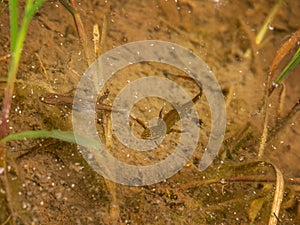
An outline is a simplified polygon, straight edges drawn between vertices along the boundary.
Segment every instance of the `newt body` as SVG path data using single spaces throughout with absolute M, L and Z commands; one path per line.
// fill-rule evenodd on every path
M 41 101 L 47 104 L 56 105 L 60 105 L 65 106 L 71 109 L 73 108 L 73 97 L 69 96 L 62 95 L 50 93 L 47 94 L 40 98 Z M 102 111 L 100 110 L 108 111 L 112 111 L 112 106 L 107 105 L 102 103 L 97 102 L 96 107 L 96 111 Z
M 179 121 L 181 117 L 184 117 L 201 96 L 202 95 L 202 91 L 200 91 L 192 100 L 186 103 L 179 107 L 177 107 L 177 111 L 175 108 L 168 112 L 162 119 L 162 121 L 158 121 L 158 124 L 155 126 L 147 128 L 144 130 L 141 136 L 144 139 L 155 138 L 161 136 L 165 134 L 169 134 L 171 131 L 173 126 Z

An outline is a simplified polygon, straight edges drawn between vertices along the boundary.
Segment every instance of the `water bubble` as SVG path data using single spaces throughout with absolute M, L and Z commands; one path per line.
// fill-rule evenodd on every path
M 273 82 L 272 85 L 275 89 L 276 88 L 280 85 L 277 83 Z
M 27 208 L 27 203 L 26 202 L 22 202 L 22 208 L 25 209 Z
M 226 184 L 226 181 L 223 177 L 220 182 L 222 184 Z

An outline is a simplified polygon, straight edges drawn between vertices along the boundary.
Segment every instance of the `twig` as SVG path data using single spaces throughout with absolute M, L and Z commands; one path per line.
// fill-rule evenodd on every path
M 91 65 L 94 60 L 93 54 L 91 50 L 91 48 L 89 48 L 88 40 L 82 21 L 80 15 L 78 11 L 78 8 L 75 0 L 70 0 L 70 2 L 67 0 L 60 0 L 61 4 L 71 13 L 75 22 L 78 34 L 84 51 L 87 61 L 88 65 Z
M 38 53 L 35 53 L 36 56 L 42 68 L 43 72 L 46 77 L 47 81 L 49 81 L 49 77 L 46 69 Z
M 284 193 L 284 181 L 283 176 L 281 172 L 274 164 L 270 163 L 273 167 L 275 171 L 276 175 L 276 186 L 273 203 L 272 206 L 271 213 L 269 221 L 269 225 L 276 225 L 278 221 L 279 214 Z
M 100 55 L 99 47 L 99 43 L 100 37 L 99 28 L 98 24 L 95 24 L 93 27 L 93 33 L 94 49 L 94 53 L 96 57 Z
M 258 158 L 261 159 L 263 156 L 266 144 L 268 137 L 268 131 L 269 113 L 269 109 L 268 105 L 269 101 L 269 97 L 266 96 L 264 108 L 265 108 L 264 113 L 265 111 L 263 126 L 263 131 L 261 137 L 259 148 L 258 154 Z
M 269 26 L 272 22 L 277 13 L 284 1 L 282 0 L 278 0 L 277 2 L 272 9 L 268 16 L 264 22 L 263 26 L 262 27 L 258 33 L 255 40 L 255 42 L 258 46 L 261 43 L 265 35 L 268 30 Z
M 253 183 L 251 182 L 264 183 L 272 183 L 276 181 L 277 180 L 273 177 L 265 176 L 261 176 L 251 175 L 249 176 L 243 176 L 229 177 L 224 179 L 224 181 L 229 183 L 244 182 L 248 182 Z M 286 183 L 289 185 L 300 185 L 300 178 L 296 178 L 298 177 L 294 178 L 290 178 L 286 179 Z
M 8 217 L 1 225 L 5 225 L 8 224 L 8 223 L 12 217 L 10 214 Z
M 102 54 L 105 52 L 105 46 L 107 34 L 107 18 L 108 17 L 104 16 L 102 26 L 100 41 L 100 49 L 99 53 Z
M 286 116 L 278 121 L 274 127 L 269 132 L 267 139 L 267 141 L 269 141 L 281 130 L 287 125 L 289 120 L 300 110 L 300 99 L 299 99 Z

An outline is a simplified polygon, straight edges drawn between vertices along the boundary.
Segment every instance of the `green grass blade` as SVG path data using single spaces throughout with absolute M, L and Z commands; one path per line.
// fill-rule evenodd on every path
M 34 1 L 34 3 L 30 0 L 30 1 L 28 0 L 27 5 L 26 3 L 25 13 L 25 17 L 31 19 L 40 7 L 45 1 L 46 0 L 38 0 Z
M 100 143 L 97 140 L 82 136 L 77 135 L 75 140 L 74 132 L 70 131 L 52 130 L 51 131 L 43 130 L 38 130 L 34 131 L 28 131 L 12 134 L 11 134 L 0 140 L 0 143 L 2 143 L 10 141 L 21 140 L 31 138 L 52 138 L 72 143 L 78 144 L 85 147 L 90 147 L 95 148 L 97 149 L 101 147 Z
M 283 70 L 280 75 L 276 78 L 274 82 L 275 84 L 279 84 L 293 69 L 294 71 L 294 69 L 300 62 L 300 46 L 297 51 L 291 60 L 288 64 Z
M 9 4 L 10 20 L 10 26 L 11 44 L 11 52 L 14 52 L 18 36 L 18 0 L 10 0 Z
M 33 0 L 28 0 L 26 3 L 25 9 L 25 13 L 23 19 L 20 30 L 16 33 L 18 34 L 12 34 L 15 36 L 11 38 L 14 39 L 12 53 L 13 58 L 11 62 L 9 73 L 8 72 L 7 86 L 11 86 L 15 79 L 20 58 L 22 49 L 25 39 L 29 23 L 31 19 L 34 14 L 38 9 L 37 6 L 41 6 L 41 5 L 44 1 L 45 0 L 40 0 L 36 1 L 33 5 Z M 15 9 L 10 13 L 14 13 L 10 17 L 15 17 L 16 10 Z M 15 0 L 11 0 L 12 3 L 14 3 L 14 7 L 16 7 L 14 1 L 17 1 Z

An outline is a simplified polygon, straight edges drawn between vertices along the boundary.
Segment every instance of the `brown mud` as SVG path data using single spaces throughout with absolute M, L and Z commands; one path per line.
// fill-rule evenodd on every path
M 196 107 L 203 122 L 200 142 L 190 162 L 174 176 L 157 184 L 141 187 L 132 187 L 111 183 L 95 172 L 82 157 L 75 145 L 51 139 L 39 139 L 9 142 L 7 146 L 8 152 L 9 174 L 13 196 L 12 204 L 15 212 L 9 216 L 1 187 L 0 223 L 9 218 L 9 225 L 15 217 L 18 224 L 250 224 L 255 206 L 259 207 L 258 201 L 263 203 L 253 224 L 267 224 L 271 213 L 275 182 L 258 182 L 260 175 L 275 180 L 275 174 L 268 164 L 247 164 L 258 160 L 259 139 L 262 131 L 263 116 L 259 111 L 264 93 L 264 82 L 276 51 L 287 38 L 300 27 L 300 1 L 286 0 L 270 26 L 263 43 L 253 57 L 245 58 L 244 53 L 253 46 L 253 40 L 276 0 L 242 0 L 198 1 L 194 0 L 114 1 L 95 0 L 90 1 L 78 1 L 79 11 L 92 46 L 92 27 L 97 23 L 101 27 L 104 16 L 107 16 L 107 36 L 104 47 L 106 51 L 126 43 L 141 40 L 162 40 L 175 43 L 191 50 L 205 61 L 214 73 L 222 88 L 226 100 L 227 126 L 224 143 L 214 163 L 204 172 L 197 171 L 197 166 L 208 140 L 210 128 L 210 113 L 205 96 Z M 51 129 L 72 130 L 71 111 L 68 107 L 45 104 L 39 98 L 48 93 L 72 95 L 87 65 L 72 16 L 58 1 L 46 1 L 30 24 L 18 73 L 8 132 L 13 133 L 29 130 Z M 263 160 L 274 163 L 282 172 L 286 180 L 300 177 L 300 155 L 299 151 L 300 117 L 299 112 L 267 145 Z M 110 91 L 103 103 L 110 104 L 118 93 L 128 82 L 150 74 L 162 77 L 167 69 L 171 74 L 185 75 L 182 71 L 156 63 L 145 63 L 126 68 L 116 74 L 104 88 Z M 299 67 L 284 81 L 285 91 L 278 104 L 279 89 L 275 91 L 270 107 L 275 111 L 280 104 L 281 112 L 272 114 L 270 128 L 279 116 L 284 116 L 300 97 Z M 287 182 L 278 224 L 298 224 L 300 220 L 299 185 L 291 185 Z M 150 98 L 138 102 L 131 113 L 143 123 L 158 115 L 165 102 L 161 99 Z M 9 17 L 6 0 L 0 2 L 0 36 L 1 56 L 9 55 Z M 145 156 L 120 146 L 114 139 L 110 151 L 114 156 L 129 163 L 142 162 Z M 163 146 L 157 151 L 161 154 L 148 156 L 149 162 L 157 162 L 170 153 L 179 136 L 179 132 L 170 132 Z M 200 91 L 194 83 L 175 76 L 169 77 L 180 85 L 193 97 Z M 9 63 L 8 59 L 0 61 L 0 96 L 3 100 L 5 80 Z M 133 133 L 137 135 L 143 131 L 143 127 L 132 118 Z M 250 128 L 243 141 L 239 141 L 248 123 Z M 245 181 L 229 182 L 233 177 L 244 177 Z M 152 111 L 145 110 L 145 105 L 151 105 Z M 165 105 L 164 112 L 170 110 L 170 105 Z M 24 1 L 20 1 L 20 8 L 24 8 Z

